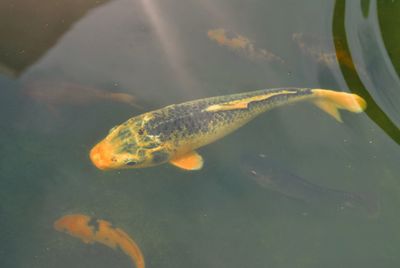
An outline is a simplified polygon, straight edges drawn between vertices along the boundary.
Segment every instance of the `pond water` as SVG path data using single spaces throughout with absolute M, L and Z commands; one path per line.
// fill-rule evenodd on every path
M 96 219 L 104 219 L 128 234 L 142 250 L 147 267 L 400 267 L 400 223 L 400 147 L 400 38 L 398 34 L 400 1 L 321 1 L 261 0 L 241 1 L 126 0 L 42 1 L 1 1 L 0 52 L 0 218 L 0 267 L 134 267 L 124 251 L 111 249 L 99 243 L 89 244 L 53 228 L 55 220 L 69 214 L 83 214 Z M 204 167 L 198 171 L 184 171 L 168 164 L 148 168 L 107 171 L 98 170 L 89 159 L 89 150 L 107 134 L 109 129 L 136 115 L 175 103 L 201 98 L 278 87 L 298 87 L 325 88 L 358 94 L 368 102 L 368 108 L 361 114 L 342 112 L 343 123 L 339 123 L 317 108 L 307 103 L 288 105 L 267 112 L 229 136 L 198 150 L 204 159 Z M 295 198 L 288 189 L 272 190 L 241 172 L 243 155 L 261 155 L 279 164 L 282 178 L 301 178 L 324 189 L 336 189 L 351 193 L 367 194 L 376 205 L 373 215 L 360 204 L 351 207 L 321 202 L 306 203 L 307 196 Z

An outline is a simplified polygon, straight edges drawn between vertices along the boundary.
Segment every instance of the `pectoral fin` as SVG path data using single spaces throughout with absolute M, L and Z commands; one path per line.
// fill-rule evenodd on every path
M 203 159 L 201 155 L 194 151 L 185 154 L 181 156 L 171 159 L 170 162 L 173 165 L 186 170 L 198 170 L 202 168 L 203 164 Z

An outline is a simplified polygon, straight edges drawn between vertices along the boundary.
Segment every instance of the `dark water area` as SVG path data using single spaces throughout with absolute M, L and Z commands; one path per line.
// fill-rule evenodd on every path
M 399 42 L 400 6 L 398 1 L 277 1 L 237 1 L 123 0 L 101 1 L 51 1 L 1 1 L 0 85 L 0 267 L 133 267 L 129 257 L 119 249 L 114 250 L 99 243 L 89 244 L 54 229 L 53 223 L 62 216 L 77 213 L 108 221 L 128 234 L 140 246 L 148 267 L 399 267 L 400 230 L 400 165 L 400 115 Z M 198 150 L 206 162 L 200 171 L 184 171 L 168 164 L 142 169 L 100 171 L 89 160 L 89 150 L 115 126 L 136 115 L 168 105 L 194 99 L 276 87 L 300 87 L 325 88 L 358 94 L 369 103 L 365 114 L 342 112 L 343 124 L 308 103 L 290 104 L 268 112 L 229 136 Z M 278 191 L 268 191 L 240 171 L 242 154 L 268 156 L 293 174 L 321 187 L 356 193 L 372 193 L 379 198 L 379 212 L 372 217 L 362 209 L 341 209 L 316 202 L 312 205 L 289 197 Z

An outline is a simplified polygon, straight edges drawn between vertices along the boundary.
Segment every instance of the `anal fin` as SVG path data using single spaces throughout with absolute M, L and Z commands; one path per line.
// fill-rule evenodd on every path
M 185 170 L 198 170 L 202 168 L 203 164 L 203 159 L 201 155 L 199 155 L 196 151 L 192 151 L 190 152 L 185 154 L 174 158 L 170 160 L 170 163 L 175 166 Z

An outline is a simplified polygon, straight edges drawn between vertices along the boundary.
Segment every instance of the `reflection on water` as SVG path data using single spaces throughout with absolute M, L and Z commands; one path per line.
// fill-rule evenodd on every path
M 3 40 L 0 45 L 0 71 L 9 75 L 18 76 L 31 65 L 33 64 L 45 54 L 74 23 L 81 18 L 91 9 L 97 7 L 101 4 L 107 2 L 107 0 L 89 0 L 81 1 L 77 0 L 67 1 L 56 1 L 58 2 L 46 1 L 39 2 L 30 0 L 21 0 L 17 1 L 2 1 L 0 4 L 0 16 L 2 19 L 2 24 L 0 27 L 0 35 Z
M 380 30 L 384 44 L 387 50 L 388 55 L 398 75 L 400 75 L 400 48 L 398 45 L 400 41 L 400 36 L 397 34 L 396 27 L 391 27 L 399 24 L 400 18 L 397 14 L 400 7 L 400 3 L 397 1 L 392 1 L 388 2 L 384 1 L 376 1 L 376 6 L 377 10 L 376 10 L 379 21 Z M 376 25 L 379 23 L 375 21 Z
M 364 85 L 364 83 L 360 78 L 353 63 L 351 64 L 346 64 L 339 62 L 344 78 L 352 91 L 366 99 L 368 106 L 366 112 L 375 123 L 381 127 L 396 143 L 400 143 L 400 130 L 397 125 L 393 122 L 393 117 L 388 116 L 384 110 L 379 106 Z M 374 73 L 386 67 L 381 65 L 376 66 L 373 53 L 378 50 L 376 46 L 374 47 L 375 40 L 377 36 L 370 38 L 366 37 L 372 34 L 371 29 L 367 29 L 367 31 L 360 35 L 360 45 L 359 49 L 364 50 L 364 57 L 368 52 L 367 67 L 373 71 L 368 73 L 368 79 L 376 80 L 373 86 L 380 92 L 377 92 L 378 96 L 384 96 L 391 91 L 391 88 L 398 88 L 400 84 L 398 83 L 394 85 L 386 86 L 385 83 L 385 77 L 378 77 L 383 81 L 383 84 L 378 82 L 376 78 L 374 79 Z M 335 9 L 335 13 L 333 25 L 333 34 L 335 37 L 335 46 L 337 50 L 344 51 L 342 50 L 349 51 L 344 21 L 345 15 L 345 0 L 336 1 Z M 370 52 L 365 51 L 367 44 L 372 48 L 367 49 Z M 388 77 L 384 71 L 382 74 Z M 393 111 L 392 115 L 397 115 Z M 376 92 L 374 88 L 371 89 Z
M 158 5 L 158 0 L 140 0 L 144 10 L 149 20 L 157 35 L 158 39 L 167 58 L 169 66 L 173 69 L 174 75 L 179 82 L 180 87 L 186 89 L 184 90 L 189 90 L 197 87 L 196 82 L 194 78 L 187 70 L 187 68 L 184 64 L 184 52 L 179 42 L 178 36 L 175 29 L 171 25 L 164 17 L 159 4 Z
M 128 0 L 40 1 L 1 1 L 0 92 L 0 204 L 1 226 L 0 267 L 133 267 L 123 251 L 113 251 L 99 244 L 132 234 L 145 254 L 147 267 L 398 267 L 400 241 L 398 208 L 400 204 L 399 157 L 399 43 L 398 26 L 399 1 L 310 1 L 269 0 L 235 1 Z M 167 165 L 134 170 L 99 171 L 91 164 L 88 153 L 110 128 L 136 115 L 174 103 L 265 88 L 280 87 L 332 88 L 338 91 L 350 91 L 365 98 L 368 104 L 367 112 L 356 116 L 344 112 L 342 125 L 307 104 L 270 111 L 229 136 L 198 151 L 205 159 L 203 170 L 186 172 Z M 332 210 L 321 201 L 313 205 L 288 199 L 279 192 L 268 191 L 247 179 L 240 171 L 242 154 L 256 154 L 260 151 L 283 166 L 275 179 L 291 173 L 290 178 L 307 178 L 310 184 L 351 192 L 371 192 L 380 196 L 380 212 L 376 218 L 366 217 L 356 209 Z M 80 212 L 92 219 L 104 218 L 116 224 L 118 229 L 102 220 L 96 222 L 106 224 L 106 235 L 90 246 L 54 231 L 53 222 L 62 215 L 75 215 Z M 248 55 L 260 55 L 265 50 L 284 60 L 249 60 Z M 228 29 L 236 32 L 231 36 L 227 30 L 214 32 L 220 37 L 207 37 L 209 29 Z M 240 51 L 228 48 L 236 39 L 241 45 Z M 117 230 L 125 230 L 123 236 L 115 236 Z

